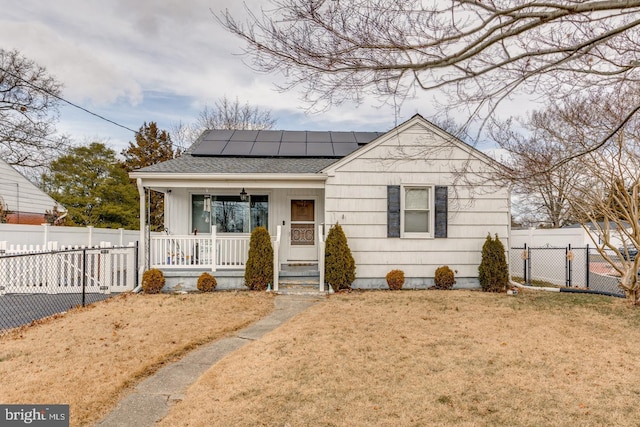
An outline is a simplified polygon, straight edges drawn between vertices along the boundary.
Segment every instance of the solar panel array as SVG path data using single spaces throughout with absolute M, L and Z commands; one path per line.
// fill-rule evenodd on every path
M 348 132 L 314 131 L 230 130 L 211 130 L 206 133 L 201 142 L 192 152 L 192 156 L 230 156 L 253 157 L 301 157 L 342 158 L 383 134 L 379 132 Z

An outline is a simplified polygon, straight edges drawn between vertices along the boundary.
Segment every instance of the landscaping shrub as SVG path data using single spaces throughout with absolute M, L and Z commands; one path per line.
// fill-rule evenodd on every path
M 151 294 L 155 294 L 159 293 L 166 283 L 164 275 L 161 270 L 155 269 L 151 269 L 143 272 L 142 283 L 142 288 L 145 293 Z
M 390 290 L 401 290 L 403 286 L 405 280 L 404 271 L 396 269 L 388 272 L 386 278 L 387 283 Z
M 504 246 L 496 234 L 495 240 L 489 234 L 482 248 L 482 258 L 481 263 L 478 269 L 480 285 L 484 291 L 493 292 L 505 292 L 509 283 L 507 265 Z
M 456 282 L 454 272 L 447 266 L 442 266 L 436 269 L 434 278 L 435 288 L 438 289 L 447 290 L 451 289 Z
M 273 248 L 271 242 L 270 234 L 265 227 L 260 226 L 255 228 L 251 235 L 249 252 L 245 272 L 245 286 L 252 290 L 266 290 L 268 285 L 273 279 Z
M 217 282 L 214 276 L 207 272 L 203 272 L 199 277 L 197 283 L 197 289 L 203 292 L 210 292 L 214 291 L 217 285 Z
M 332 287 L 334 291 L 347 290 L 351 289 L 351 285 L 355 279 L 355 262 L 348 245 L 347 239 L 341 226 L 337 223 L 329 229 L 325 245 L 325 281 Z

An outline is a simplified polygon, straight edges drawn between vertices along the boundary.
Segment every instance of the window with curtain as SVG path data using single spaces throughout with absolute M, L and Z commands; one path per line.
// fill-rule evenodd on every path
M 192 228 L 197 229 L 199 233 L 211 233 L 211 224 L 217 225 L 217 232 L 224 233 L 249 233 L 257 226 L 263 226 L 268 228 L 268 195 L 250 195 L 246 201 L 242 201 L 239 195 L 192 195 Z

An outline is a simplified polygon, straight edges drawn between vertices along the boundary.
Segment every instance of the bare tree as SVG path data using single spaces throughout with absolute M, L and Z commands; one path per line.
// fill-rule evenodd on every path
M 256 106 L 253 106 L 248 103 L 241 104 L 237 97 L 233 102 L 225 96 L 216 102 L 214 107 L 205 106 L 199 115 L 196 122 L 196 126 L 203 129 L 220 129 L 243 130 L 265 130 L 270 129 L 274 126 L 275 122 L 269 110 L 263 110 Z
M 172 126 L 171 135 L 175 144 L 183 151 L 194 142 L 206 130 L 218 129 L 239 130 L 265 130 L 272 129 L 276 122 L 276 120 L 272 118 L 270 110 L 264 110 L 256 106 L 252 106 L 247 102 L 243 104 L 237 98 L 233 101 L 229 100 L 226 96 L 216 101 L 214 107 L 205 106 L 196 119 L 195 123 L 189 124 L 185 124 L 181 122 Z
M 348 100 L 360 101 L 369 93 L 403 99 L 414 95 L 417 90 L 445 90 L 448 107 L 467 107 L 471 116 L 489 117 L 501 101 L 518 93 L 539 95 L 549 99 L 561 99 L 571 93 L 589 92 L 593 87 L 634 86 L 640 77 L 640 47 L 637 28 L 640 23 L 640 0 L 617 1 L 609 0 L 574 1 L 570 0 L 533 1 L 529 0 L 313 0 L 272 0 L 273 8 L 249 12 L 248 22 L 240 22 L 227 11 L 217 17 L 227 29 L 244 39 L 254 67 L 262 71 L 281 71 L 287 79 L 283 89 L 302 85 L 307 99 L 313 105 L 328 105 Z M 640 104 L 627 105 L 619 126 L 637 113 Z M 604 140 L 599 140 L 584 150 L 596 149 Z
M 638 275 L 640 264 L 640 257 L 630 256 L 630 249 L 640 250 L 640 216 L 639 212 L 640 180 L 640 130 L 636 126 L 632 131 L 620 131 L 614 138 L 615 143 L 610 144 L 604 149 L 588 153 L 577 161 L 583 169 L 584 179 L 576 181 L 569 199 L 573 212 L 585 229 L 595 230 L 599 238 L 592 240 L 602 257 L 607 261 L 620 276 L 620 285 L 631 302 L 636 305 L 640 304 L 640 281 Z
M 545 110 L 532 112 L 526 121 L 518 126 L 513 126 L 512 119 L 492 125 L 490 132 L 493 138 L 508 154 L 499 159 L 509 168 L 502 171 L 504 180 L 512 182 L 512 194 L 516 195 L 512 207 L 514 216 L 520 223 L 533 225 L 543 223 L 555 229 L 576 222 L 572 217 L 569 201 L 571 188 L 575 180 L 581 179 L 581 169 L 576 162 L 569 162 L 554 168 L 549 168 L 565 158 L 572 141 L 557 136 L 557 130 L 561 125 L 555 112 L 559 107 L 555 105 Z M 515 129 L 524 129 L 525 134 Z
M 37 168 L 47 165 L 50 160 L 60 154 L 68 145 L 67 138 L 54 136 L 58 112 L 57 108 L 61 84 L 46 72 L 45 68 L 24 57 L 17 50 L 7 51 L 0 48 L 0 156 L 11 165 L 26 168 Z
M 635 91 L 613 92 L 602 90 L 586 96 L 577 96 L 567 99 L 563 104 L 553 103 L 546 109 L 532 114 L 527 124 L 531 134 L 525 138 L 511 133 L 500 136 L 498 140 L 509 141 L 503 145 L 510 149 L 513 159 L 511 174 L 521 188 L 527 189 L 525 177 L 529 179 L 529 189 L 533 192 L 548 192 L 548 197 L 561 204 L 566 215 L 578 222 L 587 230 L 600 254 L 620 276 L 620 285 L 633 304 L 640 304 L 640 283 L 638 276 L 640 257 L 635 259 L 630 256 L 629 248 L 640 249 L 640 119 L 636 117 L 627 120 L 623 127 L 618 127 L 624 117 L 626 104 L 640 102 L 640 94 Z M 596 150 L 591 150 L 580 156 L 573 155 L 602 140 L 607 135 L 613 136 L 606 138 L 606 143 Z M 549 164 L 556 160 L 560 155 L 567 159 L 557 168 L 549 169 Z M 550 203 L 547 209 L 551 210 L 554 204 Z

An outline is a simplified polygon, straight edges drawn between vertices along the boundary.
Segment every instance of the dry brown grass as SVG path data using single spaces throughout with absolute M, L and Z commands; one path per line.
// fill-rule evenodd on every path
M 0 403 L 54 404 L 58 403 L 70 404 L 71 425 L 88 425 L 98 420 L 114 406 L 128 388 L 160 367 L 198 345 L 218 339 L 253 322 L 273 309 L 272 297 L 266 294 L 243 292 L 209 294 L 169 295 L 148 295 L 126 294 L 83 308 L 73 310 L 63 315 L 0 337 Z
M 510 426 L 637 425 L 640 415 L 640 372 L 636 364 L 640 353 L 640 312 L 618 299 L 597 296 L 525 292 L 515 297 L 466 291 L 405 291 L 356 293 L 335 296 L 315 306 L 273 332 L 218 362 L 189 389 L 185 399 L 174 407 L 161 426 L 358 426 L 501 425 Z

